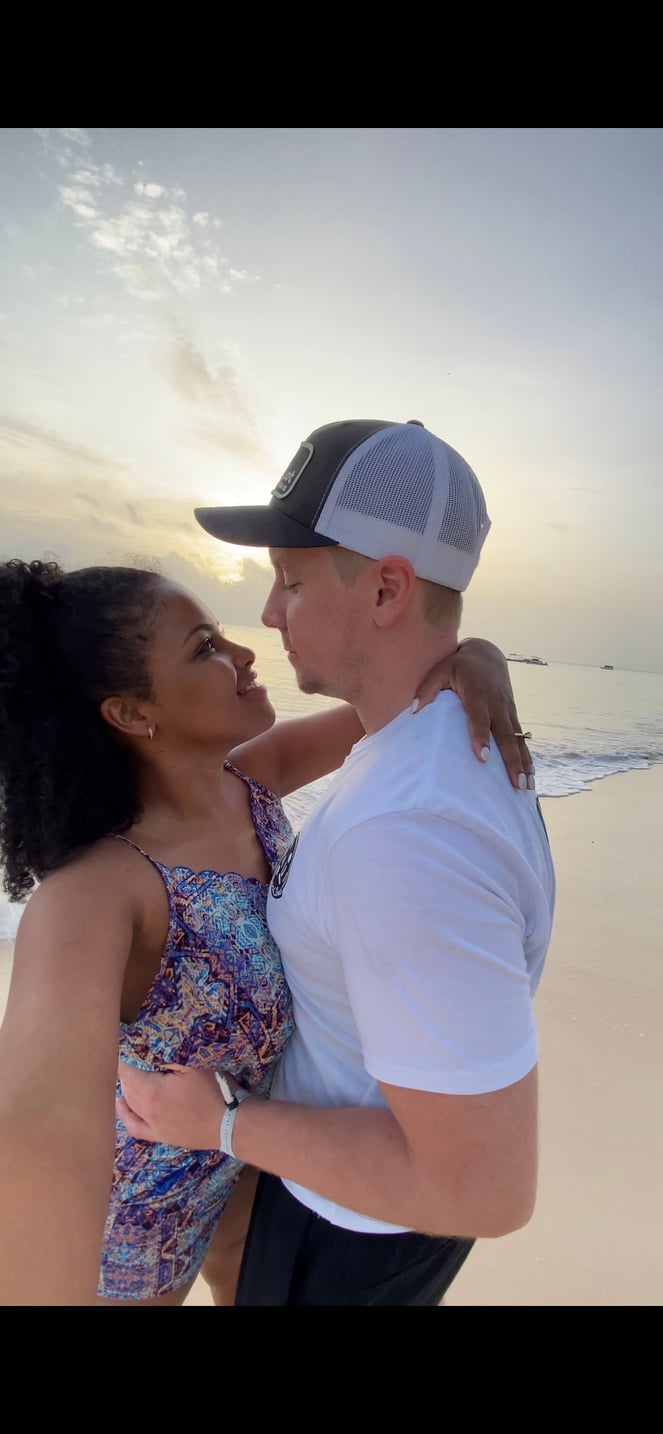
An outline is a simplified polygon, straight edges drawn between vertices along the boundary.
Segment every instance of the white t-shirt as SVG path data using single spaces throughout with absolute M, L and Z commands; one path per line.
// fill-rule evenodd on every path
M 329 1107 L 386 1105 L 377 1081 L 429 1092 L 475 1094 L 503 1088 L 523 1078 L 537 1062 L 537 1038 L 532 1003 L 549 944 L 555 895 L 555 878 L 547 837 L 535 793 L 515 791 L 494 743 L 489 761 L 481 765 L 472 751 L 465 712 L 453 692 L 444 692 L 415 716 L 406 709 L 384 728 L 356 744 L 275 871 L 267 903 L 268 924 L 279 946 L 294 1005 L 296 1030 L 277 1067 L 272 1097 Z M 283 1182 L 297 1199 L 336 1225 L 385 1234 L 403 1229 L 343 1208 L 289 1181 Z

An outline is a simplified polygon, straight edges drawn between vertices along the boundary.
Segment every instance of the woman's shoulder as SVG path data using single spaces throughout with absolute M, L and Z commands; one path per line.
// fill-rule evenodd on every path
M 27 899 L 18 927 L 16 945 L 24 969 L 42 970 L 44 961 L 62 971 L 96 970 L 108 959 L 111 971 L 123 971 L 135 931 L 141 928 L 149 903 L 149 893 L 140 875 L 140 867 L 148 865 L 124 843 L 100 841 L 75 854 L 43 876 Z
M 142 884 L 146 864 L 139 854 L 139 850 L 133 842 L 105 836 L 85 848 L 74 852 L 65 860 L 45 874 L 29 898 L 31 905 L 38 900 L 41 907 L 63 901 L 74 901 L 83 894 L 124 901 Z

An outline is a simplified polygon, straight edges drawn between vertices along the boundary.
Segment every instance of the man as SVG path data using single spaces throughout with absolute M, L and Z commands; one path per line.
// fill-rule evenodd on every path
M 418 683 L 434 662 L 457 649 L 462 600 L 490 526 L 480 485 L 465 459 L 419 423 L 350 420 L 320 427 L 302 444 L 265 507 L 197 509 L 204 529 L 226 542 L 268 547 L 275 575 L 262 622 L 279 630 L 302 691 L 341 698 L 355 705 L 366 732 L 336 775 L 273 876 L 268 904 L 268 923 L 279 944 L 294 1003 L 296 1030 L 277 1073 L 270 1101 L 236 1090 L 236 1082 L 188 1070 L 160 1078 L 128 1070 L 120 1110 L 132 1134 L 197 1148 L 217 1147 L 221 1148 L 261 1170 L 236 1301 L 237 1305 L 438 1305 L 477 1237 L 498 1237 L 526 1225 L 534 1210 L 537 1173 L 537 1038 L 532 1004 L 550 941 L 556 879 L 536 794 L 514 790 L 497 751 L 483 767 L 474 760 L 461 705 L 453 693 L 443 692 L 413 720 L 411 704 Z

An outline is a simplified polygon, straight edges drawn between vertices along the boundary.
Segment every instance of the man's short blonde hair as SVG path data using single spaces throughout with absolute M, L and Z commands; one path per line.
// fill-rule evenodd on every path
M 459 628 L 462 612 L 462 594 L 457 590 L 418 577 L 417 582 L 421 594 L 422 612 L 427 624 L 442 631 Z M 352 586 L 363 569 L 374 560 L 342 546 L 330 548 L 333 561 L 341 581 L 347 586 Z
M 460 591 L 423 579 L 417 579 L 422 595 L 422 608 L 425 619 L 432 626 L 442 631 L 449 629 L 457 629 L 460 625 L 462 613 L 462 595 Z

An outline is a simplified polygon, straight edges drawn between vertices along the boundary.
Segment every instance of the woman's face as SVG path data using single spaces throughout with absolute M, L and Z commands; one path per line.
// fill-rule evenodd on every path
M 275 714 L 265 687 L 258 684 L 254 667 L 255 655 L 251 649 L 236 644 L 225 638 L 214 617 L 191 593 L 175 584 L 163 581 L 161 585 L 161 600 L 158 606 L 149 658 L 153 697 L 148 705 L 153 715 L 152 724 L 161 742 L 183 747 L 190 745 L 197 749 L 226 750 L 268 729 L 274 722 Z

